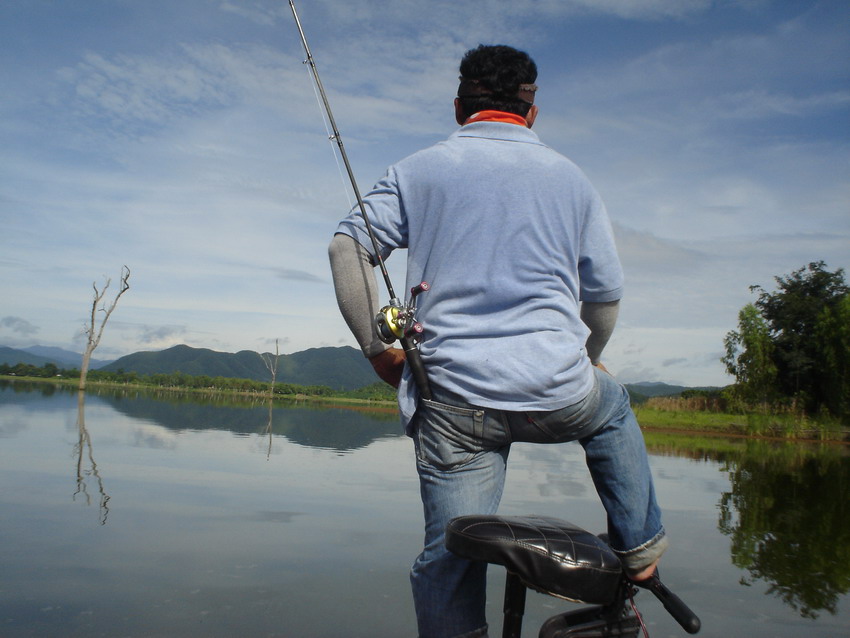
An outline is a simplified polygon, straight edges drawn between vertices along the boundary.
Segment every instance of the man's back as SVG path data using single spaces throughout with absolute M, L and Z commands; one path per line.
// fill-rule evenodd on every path
M 611 301 L 621 297 L 622 276 L 603 203 L 586 178 L 572 162 L 542 144 L 530 129 L 512 124 L 485 121 L 464 126 L 447 140 L 398 162 L 365 199 L 379 242 L 391 248 L 408 248 L 408 287 L 428 280 L 431 290 L 420 298 L 418 317 L 426 328 L 420 350 L 432 383 L 482 406 L 506 409 L 554 410 L 588 393 L 592 380 L 584 347 L 588 332 L 579 317 L 579 301 Z

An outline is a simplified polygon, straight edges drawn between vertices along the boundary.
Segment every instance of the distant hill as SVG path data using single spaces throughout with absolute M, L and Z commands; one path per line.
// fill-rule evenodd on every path
M 631 384 L 625 384 L 626 388 L 629 390 L 642 395 L 648 398 L 659 396 L 669 396 L 679 394 L 683 391 L 690 388 L 685 386 L 673 385 L 660 382 L 640 382 Z
M 113 372 L 121 371 L 142 374 L 169 373 L 180 372 L 195 376 L 204 375 L 214 377 L 242 378 L 264 381 L 270 380 L 270 374 L 259 354 L 253 351 L 241 351 L 237 353 L 228 353 L 180 345 L 162 351 L 150 352 L 139 352 L 122 357 L 100 369 Z M 277 382 L 304 385 L 320 385 L 339 390 L 352 390 L 374 383 L 377 379 L 370 364 L 360 351 L 349 346 L 315 348 L 287 355 L 280 355 L 277 374 Z
M 82 353 L 73 352 L 56 347 L 42 346 L 37 345 L 24 348 L 21 350 L 40 356 L 45 357 L 55 362 L 57 366 L 64 367 L 72 367 L 79 368 L 82 361 Z M 90 369 L 97 369 L 110 363 L 114 360 L 106 360 L 91 358 L 90 365 Z
M 67 369 L 80 367 L 82 359 L 82 354 L 69 351 L 60 348 L 36 345 L 18 349 L 0 346 L 0 364 L 14 365 L 21 363 L 41 367 L 51 362 L 58 367 Z M 110 360 L 102 360 L 92 359 L 90 367 L 96 369 L 108 364 Z
M 685 386 L 667 384 L 662 382 L 640 382 L 631 384 L 624 384 L 630 395 L 633 404 L 640 404 L 653 397 L 674 396 L 681 394 L 684 390 L 715 390 L 719 388 L 706 386 L 697 388 Z
M 48 358 L 40 356 L 21 350 L 5 347 L 0 347 L 0 364 L 15 365 L 19 363 L 41 367 L 49 363 L 53 363 L 58 366 L 59 364 Z
M 195 376 L 205 375 L 212 377 L 244 378 L 262 381 L 270 381 L 270 374 L 258 353 L 253 351 L 230 353 L 179 345 L 165 350 L 139 352 L 122 357 L 112 362 L 93 360 L 92 369 L 116 372 L 135 372 L 140 375 L 180 372 Z M 371 366 L 359 350 L 348 346 L 315 348 L 280 356 L 277 378 L 278 382 L 302 385 L 318 385 L 340 390 L 353 390 L 375 383 L 377 379 Z M 79 367 L 82 355 L 57 348 L 39 346 L 17 349 L 0 346 L 0 364 L 24 363 L 37 366 L 53 363 L 62 368 Z M 689 387 L 656 382 L 641 382 L 625 385 L 634 403 L 641 403 L 652 397 L 678 395 Z

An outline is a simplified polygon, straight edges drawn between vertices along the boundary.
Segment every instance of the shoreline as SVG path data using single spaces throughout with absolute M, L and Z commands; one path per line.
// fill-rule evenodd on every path
M 701 436 L 750 439 L 781 442 L 824 443 L 850 446 L 850 428 L 829 423 L 821 423 L 806 419 L 803 424 L 795 422 L 786 415 L 736 414 L 701 411 L 674 411 L 638 405 L 633 407 L 642 431 L 677 436 Z M 88 381 L 86 391 L 105 389 L 140 392 L 179 394 L 201 397 L 234 397 L 253 401 L 262 400 L 302 403 L 387 414 L 398 411 L 395 400 L 354 398 L 345 396 L 296 394 L 274 394 L 258 391 L 209 388 L 192 388 L 180 386 L 154 386 L 142 384 L 128 384 L 97 381 Z M 0 381 L 55 385 L 78 391 L 79 379 L 28 377 L 20 377 L 12 375 L 0 375 Z

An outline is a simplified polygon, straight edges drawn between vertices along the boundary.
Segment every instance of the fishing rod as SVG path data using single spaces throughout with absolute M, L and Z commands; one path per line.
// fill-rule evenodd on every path
M 288 1 L 297 27 L 306 57 L 304 63 L 309 65 L 310 72 L 319 94 L 331 129 L 331 138 L 337 145 L 345 167 L 379 267 L 390 298 L 389 303 L 381 309 L 375 318 L 376 333 L 381 340 L 389 344 L 399 340 L 422 398 L 431 399 L 431 394 L 429 384 L 417 345 L 422 336 L 423 326 L 415 320 L 416 297 L 429 289 L 429 284 L 424 281 L 411 289 L 409 299 L 403 304 L 396 295 L 365 206 L 333 115 L 332 110 L 320 78 L 293 0 Z

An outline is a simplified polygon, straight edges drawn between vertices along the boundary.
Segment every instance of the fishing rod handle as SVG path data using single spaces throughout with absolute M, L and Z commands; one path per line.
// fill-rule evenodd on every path
M 421 397 L 429 400 L 432 398 L 430 386 L 421 356 L 414 340 L 408 337 L 404 337 L 400 339 L 400 343 L 405 353 L 407 362 L 410 368 Z

